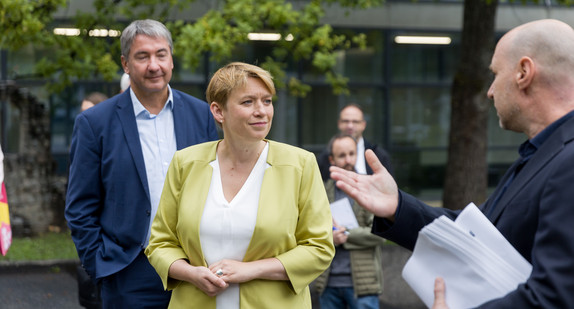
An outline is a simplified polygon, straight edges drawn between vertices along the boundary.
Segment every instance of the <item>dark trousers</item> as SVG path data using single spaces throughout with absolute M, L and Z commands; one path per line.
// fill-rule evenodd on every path
M 85 270 L 81 264 L 77 268 L 78 295 L 80 305 L 88 309 L 101 309 L 100 285 L 96 285 L 92 280 Z
M 102 305 L 103 309 L 154 309 L 167 308 L 171 296 L 171 292 L 165 291 L 159 276 L 142 251 L 138 256 L 131 264 L 119 272 L 110 276 L 103 278 L 101 291 Z

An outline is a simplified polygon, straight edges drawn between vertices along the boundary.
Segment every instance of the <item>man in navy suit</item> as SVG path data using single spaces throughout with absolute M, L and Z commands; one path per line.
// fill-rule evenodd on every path
M 169 87 L 173 67 L 171 34 L 163 24 L 153 20 L 137 20 L 126 27 L 121 36 L 121 60 L 124 71 L 130 75 L 130 89 L 105 101 L 78 115 L 75 123 L 70 153 L 70 171 L 65 213 L 81 262 L 92 279 L 100 283 L 103 308 L 166 308 L 171 294 L 164 290 L 160 278 L 148 261 L 143 252 L 148 242 L 151 223 L 156 213 L 167 169 L 175 151 L 195 144 L 217 139 L 218 133 L 207 103 Z
M 574 225 L 574 124 L 574 31 L 568 24 L 555 20 L 539 20 L 522 25 L 510 31 L 501 38 L 496 47 L 490 67 L 495 76 L 487 96 L 493 100 L 502 129 L 523 133 L 529 138 L 519 148 L 520 157 L 510 168 L 490 198 L 480 208 L 488 218 L 525 259 L 532 263 L 533 269 L 527 281 L 505 296 L 481 304 L 478 308 L 572 308 L 574 304 Z M 372 152 L 367 152 L 367 160 L 375 172 L 372 176 L 357 175 L 337 168 L 331 168 L 331 176 L 338 181 L 337 185 L 364 207 L 376 215 L 373 232 L 410 249 L 414 247 L 419 230 L 442 214 L 455 219 L 459 212 L 427 206 L 410 195 L 398 190 L 397 185 Z M 438 278 L 435 283 L 435 303 L 433 308 L 447 308 L 444 302 L 445 282 Z

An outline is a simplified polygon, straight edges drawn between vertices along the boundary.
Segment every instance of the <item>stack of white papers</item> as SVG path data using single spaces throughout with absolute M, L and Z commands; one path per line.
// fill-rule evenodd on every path
M 406 281 L 428 307 L 432 306 L 434 299 L 434 282 L 436 277 L 443 277 L 446 284 L 446 303 L 451 308 L 472 308 L 492 299 L 499 298 L 516 289 L 519 284 L 525 282 L 531 273 L 532 267 L 499 232 L 475 205 L 471 203 L 460 214 L 454 222 L 445 216 L 439 217 L 420 231 L 412 256 L 407 262 L 402 273 L 403 277 Z

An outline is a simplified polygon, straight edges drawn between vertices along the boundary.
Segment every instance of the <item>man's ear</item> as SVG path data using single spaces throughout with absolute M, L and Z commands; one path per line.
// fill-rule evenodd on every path
M 520 59 L 519 64 L 519 70 L 516 74 L 516 80 L 519 90 L 523 90 L 530 86 L 533 80 L 535 73 L 535 66 L 534 61 L 529 57 L 525 56 Z
M 335 163 L 333 159 L 333 156 L 332 155 L 328 155 L 330 156 L 328 157 L 330 165 L 335 165 Z
M 129 70 L 127 66 L 127 60 L 122 54 L 121 59 L 121 64 L 123 69 L 125 73 L 129 74 Z

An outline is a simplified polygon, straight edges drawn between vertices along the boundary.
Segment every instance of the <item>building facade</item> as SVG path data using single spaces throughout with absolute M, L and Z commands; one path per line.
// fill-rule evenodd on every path
M 392 156 L 396 176 L 399 187 L 424 199 L 440 201 L 447 155 L 450 109 L 450 86 L 457 65 L 462 25 L 463 1 L 388 1 L 382 6 L 375 9 L 350 11 L 336 6 L 329 7 L 323 21 L 332 25 L 337 31 L 349 33 L 365 32 L 369 45 L 367 49 L 352 49 L 339 52 L 338 71 L 349 78 L 350 95 L 334 95 L 323 76 L 316 74 L 303 64 L 289 66 L 286 73 L 299 77 L 313 88 L 302 100 L 281 91 L 275 103 L 275 116 L 270 138 L 319 152 L 337 130 L 336 124 L 339 108 L 351 102 L 360 104 L 364 109 L 368 124 L 364 137 L 386 148 Z M 2 52 L 1 62 L 2 80 L 15 80 L 18 86 L 24 88 L 45 104 L 50 113 L 52 153 L 57 162 L 57 173 L 65 174 L 73 124 L 83 97 L 93 91 L 99 91 L 111 96 L 119 92 L 120 71 L 117 81 L 88 80 L 76 81 L 73 86 L 58 94 L 48 94 L 43 86 L 44 82 L 32 76 L 34 64 L 45 52 L 30 46 L 17 53 Z M 536 4 L 523 4 L 519 1 L 499 3 L 496 25 L 498 35 L 522 23 L 543 18 L 557 18 L 574 26 L 574 12 L 572 8 L 557 5 L 552 1 Z M 499 176 L 517 157 L 517 147 L 526 137 L 520 134 L 504 131 L 499 128 L 496 112 L 491 108 L 488 126 L 488 157 L 490 185 L 495 185 Z M 171 86 L 203 99 L 208 78 L 221 64 L 210 62 L 205 56 L 205 61 L 194 71 L 186 70 L 176 64 Z M 18 151 L 18 110 L 3 100 L 2 145 L 5 152 Z M 264 58 L 269 49 L 265 42 L 255 41 L 238 48 L 234 61 L 254 63 Z M 396 41 L 396 37 L 407 35 L 449 37 L 449 44 L 404 44 Z M 198 1 L 192 11 L 172 14 L 174 19 L 194 20 L 210 9 L 209 1 Z M 59 13 L 58 20 L 63 22 L 72 17 L 76 10 L 89 8 L 91 1 L 69 1 L 69 8 Z M 297 6 L 306 1 L 291 1 Z

